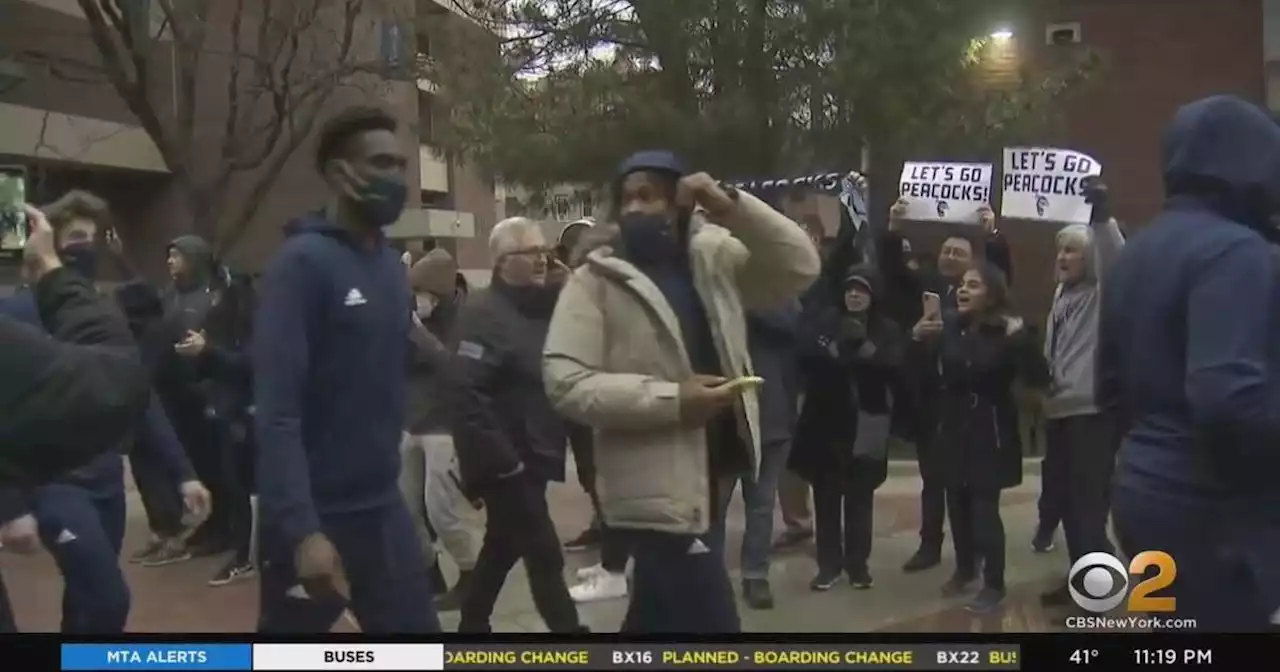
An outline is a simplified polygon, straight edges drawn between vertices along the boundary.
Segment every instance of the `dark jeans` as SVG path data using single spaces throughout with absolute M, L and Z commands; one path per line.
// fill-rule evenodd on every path
M 225 473 L 228 447 L 224 434 L 225 430 L 220 428 L 221 423 L 205 416 L 203 408 L 195 409 L 181 408 L 169 414 L 175 430 L 183 444 L 197 476 L 210 492 L 213 506 L 208 519 L 203 523 L 194 535 L 196 540 L 215 544 L 230 543 L 232 538 L 231 515 L 234 497 L 228 486 Z
M 1064 525 L 1069 557 L 1072 562 L 1091 552 L 1114 552 L 1107 533 L 1111 485 L 1119 436 L 1110 416 L 1103 414 L 1088 414 L 1046 421 L 1046 453 L 1043 476 L 1045 484 L 1041 499 L 1041 526 L 1045 525 L 1045 498 L 1052 498 L 1051 511 L 1059 510 Z
M 599 531 L 601 566 L 610 573 L 622 573 L 631 554 L 629 543 L 625 534 L 619 534 L 609 529 L 604 521 L 600 507 L 596 484 L 594 453 L 593 430 L 587 426 L 570 423 L 568 427 L 568 438 L 571 451 L 573 455 L 579 484 L 589 497 L 593 508 L 594 524 Z
M 632 550 L 628 535 L 624 532 L 619 532 L 608 527 L 601 518 L 599 523 L 600 541 L 600 555 L 601 565 L 606 571 L 616 574 L 625 572 L 627 562 L 632 557 Z
M 831 473 L 813 484 L 815 523 L 815 540 L 820 573 L 831 574 L 846 572 L 852 577 L 865 574 L 872 543 L 875 487 L 859 482 L 848 473 Z
M 791 446 L 789 438 L 767 442 L 762 447 L 757 478 L 747 474 L 736 477 L 720 477 L 712 480 L 713 523 L 711 539 L 719 546 L 723 546 L 727 513 L 735 489 L 740 483 L 745 515 L 745 526 L 740 553 L 741 578 L 745 580 L 767 580 L 770 572 L 775 504 L 777 500 L 779 483 L 785 469 Z
M 3 576 L 0 576 L 0 634 L 6 634 L 18 632 L 13 612 L 6 588 L 3 580 Z
M 947 505 L 951 513 L 951 526 L 955 555 L 957 559 L 956 574 L 965 577 L 976 576 L 976 559 L 982 559 L 984 584 L 988 587 L 1003 590 L 1005 586 L 1004 575 L 1006 560 L 1006 544 L 1004 528 L 1000 513 L 1000 489 L 975 489 L 968 487 L 946 489 Z
M 182 522 L 184 507 L 179 490 L 174 483 L 174 477 L 163 462 L 157 458 L 157 451 L 147 447 L 138 446 L 129 456 L 130 467 L 145 513 L 150 531 L 159 538 L 171 538 L 179 536 L 183 530 Z M 140 435 L 138 441 L 149 440 Z
M 628 634 L 663 633 L 675 634 L 738 633 L 741 629 L 734 593 L 722 553 L 717 552 L 701 537 L 646 531 L 628 531 L 635 558 L 634 577 L 630 592 L 631 600 L 620 632 Z
M 248 563 L 251 559 L 255 531 L 252 501 L 254 479 L 255 447 L 253 443 L 249 423 L 234 425 L 227 423 L 215 423 L 216 429 L 217 454 L 222 459 L 220 483 L 223 490 L 222 508 L 227 518 L 226 525 L 237 563 Z M 219 501 L 214 494 L 214 507 L 218 507 Z
M 482 547 L 472 574 L 472 582 L 461 610 L 459 632 L 489 632 L 491 615 L 498 596 L 509 574 L 519 560 L 523 560 L 536 608 L 552 633 L 578 632 L 581 628 L 576 607 L 569 595 L 563 572 L 564 563 L 560 544 L 546 500 L 546 481 L 525 472 L 498 482 L 482 494 L 487 512 L 487 525 Z
M 1180 491 L 1169 497 L 1148 487 L 1135 488 L 1119 483 L 1113 492 L 1114 522 L 1120 547 L 1129 558 L 1148 550 L 1164 551 L 1176 561 L 1176 579 L 1158 592 L 1158 596 L 1176 598 L 1176 613 L 1161 616 L 1195 619 L 1197 630 L 1211 632 L 1256 632 L 1269 630 L 1268 618 L 1276 606 L 1269 598 L 1276 589 L 1249 566 L 1249 546 L 1258 540 L 1260 530 L 1243 525 L 1239 514 L 1208 498 L 1190 502 Z
M 946 493 L 944 475 L 940 473 L 940 465 L 934 450 L 931 446 L 932 436 L 925 436 L 916 443 L 917 459 L 922 481 L 921 502 L 921 526 L 920 533 L 922 546 L 936 552 L 940 552 L 944 536 L 943 527 L 946 520 L 949 499 Z
M 428 564 L 422 553 L 414 523 L 403 500 L 397 496 L 393 502 L 372 510 L 338 514 L 321 515 L 321 528 L 338 552 L 350 586 L 350 604 L 290 594 L 300 585 L 292 561 L 293 550 L 277 542 L 272 530 L 264 527 L 258 632 L 274 634 L 304 634 L 327 633 L 348 605 L 364 634 L 435 634 L 441 630 L 434 607 Z
M 1052 459 L 1054 438 L 1052 430 L 1046 429 L 1046 454 L 1041 461 L 1041 492 L 1038 502 L 1038 519 L 1037 532 L 1046 534 L 1057 530 L 1064 518 L 1065 500 L 1064 489 L 1068 487 L 1066 475 L 1062 473 L 1060 460 Z M 1054 421 L 1047 421 L 1047 425 Z
M 596 476 L 594 457 L 594 450 L 593 431 L 590 427 L 573 423 L 567 423 L 567 431 L 569 444 L 574 460 L 578 481 L 583 490 L 591 497 L 593 507 L 597 505 L 595 482 Z
M 72 485 L 55 483 L 41 487 L 36 492 L 34 511 L 42 543 L 53 557 L 64 580 L 61 632 L 65 634 L 116 634 L 124 632 L 130 608 L 131 597 L 129 587 L 119 565 L 119 557 L 125 529 L 126 501 L 123 488 L 100 492 Z

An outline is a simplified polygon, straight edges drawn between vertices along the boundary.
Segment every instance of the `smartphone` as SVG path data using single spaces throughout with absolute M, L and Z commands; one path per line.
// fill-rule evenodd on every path
M 938 318 L 941 314 L 941 300 L 939 294 L 932 292 L 922 292 L 922 298 L 923 314 L 927 317 Z
M 720 388 L 734 390 L 752 388 L 758 388 L 766 382 L 764 378 L 753 376 L 742 376 L 728 381 L 719 386 Z
M 10 251 L 23 249 L 27 241 L 28 233 L 27 218 L 25 212 L 27 184 L 27 170 L 21 166 L 0 166 L 0 249 Z

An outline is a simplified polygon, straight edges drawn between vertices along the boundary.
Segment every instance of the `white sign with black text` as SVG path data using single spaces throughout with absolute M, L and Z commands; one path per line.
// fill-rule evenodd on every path
M 1065 223 L 1089 223 L 1093 207 L 1085 201 L 1083 178 L 1100 175 L 1103 171 L 1100 162 L 1083 153 L 1073 150 L 1038 147 L 1005 148 L 1002 181 L 1001 217 Z
M 899 189 L 900 197 L 907 201 L 906 219 L 913 220 L 964 223 L 979 223 L 978 209 L 990 203 L 993 168 L 992 164 L 968 163 L 906 162 L 903 166 Z

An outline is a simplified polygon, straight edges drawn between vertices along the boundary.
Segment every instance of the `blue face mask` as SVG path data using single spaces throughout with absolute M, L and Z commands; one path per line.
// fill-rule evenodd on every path
M 665 215 L 659 214 L 632 213 L 621 216 L 619 224 L 623 250 L 627 259 L 633 263 L 640 265 L 668 263 L 681 257 L 684 253 L 683 242 L 679 238 L 677 228 Z
M 83 242 L 69 243 L 63 246 L 59 253 L 60 258 L 65 266 L 77 272 L 86 278 L 92 280 L 96 279 L 100 258 L 99 251 L 93 242 Z
M 359 191 L 359 200 L 355 202 L 356 208 L 361 212 L 368 223 L 375 226 L 384 227 L 393 224 L 400 218 L 407 200 L 407 185 L 401 181 L 379 177 L 367 178 L 367 183 Z

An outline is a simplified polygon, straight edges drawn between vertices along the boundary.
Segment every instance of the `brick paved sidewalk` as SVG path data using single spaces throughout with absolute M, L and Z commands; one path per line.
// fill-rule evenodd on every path
M 814 571 L 811 548 L 775 557 L 772 581 L 778 605 L 773 611 L 753 611 L 740 607 L 746 631 L 794 632 L 899 630 L 925 632 L 1041 631 L 1058 629 L 1062 614 L 1046 614 L 1035 597 L 1067 568 L 1064 551 L 1034 555 L 1028 546 L 1034 525 L 1038 478 L 1031 474 L 1022 487 L 1005 492 L 1003 507 L 1009 544 L 1008 575 L 1011 596 L 1002 612 L 983 618 L 970 615 L 956 602 L 943 599 L 938 589 L 950 572 L 949 558 L 942 567 L 922 574 L 906 575 L 898 567 L 916 549 L 919 479 L 898 469 L 877 495 L 877 539 L 871 562 L 877 586 L 871 591 L 853 591 L 846 586 L 827 593 L 812 593 L 806 586 Z M 214 589 L 205 583 L 221 565 L 223 558 L 205 558 L 160 568 L 145 568 L 122 561 L 134 596 L 129 628 L 133 632 L 251 632 L 256 620 L 256 582 L 248 581 Z M 0 563 L 21 629 L 28 632 L 57 631 L 61 580 L 48 555 L 22 556 L 0 551 Z M 514 571 L 499 601 L 493 624 L 496 632 L 541 631 L 545 629 L 534 610 L 523 570 Z M 551 506 L 562 538 L 568 539 L 581 530 L 590 518 L 589 504 L 575 483 L 550 488 Z M 615 631 L 625 609 L 625 600 L 581 606 L 582 619 L 595 631 Z M 146 542 L 146 526 L 135 495 L 132 499 L 124 558 Z M 730 514 L 728 565 L 735 571 L 743 524 L 740 498 L 736 498 Z M 566 554 L 567 571 L 595 562 L 595 553 Z M 456 626 L 457 612 L 441 616 L 447 629 Z

